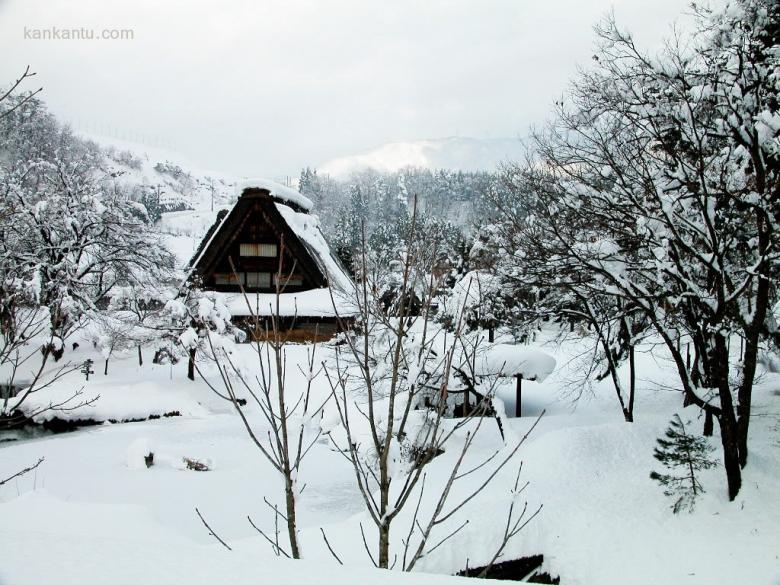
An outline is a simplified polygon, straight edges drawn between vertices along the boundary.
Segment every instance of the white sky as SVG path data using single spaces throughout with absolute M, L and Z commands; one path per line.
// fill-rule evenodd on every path
M 143 140 L 180 151 L 201 166 L 246 175 L 297 175 L 300 168 L 390 142 L 448 136 L 501 137 L 525 135 L 529 125 L 543 121 L 580 63 L 587 66 L 593 51 L 592 25 L 613 7 L 619 23 L 633 32 L 640 45 L 655 49 L 686 10 L 686 0 L 233 0 L 224 2 L 199 0 L 0 0 L 0 85 L 5 85 L 29 63 L 38 74 L 36 81 L 52 111 L 81 130 Z M 133 28 L 134 40 L 25 40 L 24 28 Z

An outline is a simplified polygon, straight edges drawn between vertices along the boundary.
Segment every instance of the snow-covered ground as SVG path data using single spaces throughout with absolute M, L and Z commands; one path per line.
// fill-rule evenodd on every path
M 152 347 L 144 348 L 144 366 L 139 366 L 135 351 L 112 356 L 106 376 L 101 353 L 85 341 L 65 356 L 77 363 L 92 358 L 96 372 L 88 382 L 76 371 L 29 399 L 28 408 L 64 399 L 81 389 L 80 400 L 100 397 L 94 404 L 58 415 L 68 419 L 124 420 L 178 412 L 180 416 L 123 424 L 106 423 L 69 433 L 0 443 L 0 479 L 45 457 L 44 463 L 33 472 L 0 487 L 0 584 L 93 583 L 193 583 L 244 582 L 432 583 L 461 581 L 451 577 L 389 575 L 373 569 L 363 548 L 359 525 L 370 526 L 348 462 L 322 437 L 305 459 L 298 482 L 306 486 L 299 500 L 298 518 L 305 562 L 279 560 L 246 518 L 269 530 L 274 518 L 263 498 L 281 505 L 280 480 L 247 435 L 231 404 L 215 395 L 203 381 L 186 379 L 186 363 L 152 365 Z M 584 388 L 577 382 L 589 359 L 585 340 L 554 343 L 549 332 L 514 355 L 506 337 L 497 339 L 496 350 L 485 355 L 485 365 L 503 373 L 523 372 L 531 361 L 546 373 L 551 364 L 539 357 L 538 349 L 555 357 L 556 368 L 543 382 L 523 381 L 523 417 L 508 419 L 507 444 L 526 433 L 542 410 L 546 413 L 519 452 L 516 464 L 505 468 L 488 488 L 437 534 L 441 539 L 467 517 L 470 524 L 417 566 L 423 572 L 446 575 L 487 562 L 494 553 L 510 502 L 517 467 L 522 460 L 521 483 L 530 482 L 520 499 L 531 511 L 542 505 L 541 513 L 509 544 L 504 559 L 544 553 L 544 568 L 566 585 L 693 584 L 780 584 L 780 375 L 763 372 L 755 391 L 750 460 L 737 502 L 728 503 L 722 466 L 701 473 L 705 490 L 693 514 L 672 514 L 669 501 L 648 474 L 659 467 L 651 452 L 675 411 L 686 420 L 697 415 L 692 409 L 682 410 L 673 370 L 660 351 L 648 348 L 637 355 L 638 387 L 634 424 L 624 422 L 609 380 Z M 160 225 L 183 268 L 217 214 L 202 204 L 196 210 L 164 214 Z M 504 446 L 496 424 L 487 419 L 469 456 L 476 463 Z M 303 388 L 308 346 L 288 347 L 288 388 Z M 429 465 L 430 492 L 444 480 L 458 451 L 456 444 Z M 515 379 L 501 378 L 498 394 L 508 415 L 515 412 Z M 195 513 L 196 506 L 233 551 L 227 551 L 210 536 Z M 391 537 L 398 552 L 410 519 L 405 511 Z M 322 376 L 314 383 L 314 399 L 325 400 L 330 390 Z M 339 567 L 323 543 L 321 527 L 347 567 Z M 210 472 L 186 470 L 184 457 L 209 463 Z M 248 408 L 250 418 L 262 433 L 264 423 L 257 409 Z M 251 364 L 248 346 L 238 346 L 236 359 Z M 156 464 L 147 469 L 142 454 L 151 448 Z M 322 347 L 323 360 L 334 350 Z
M 102 374 L 101 356 L 81 347 L 75 360 L 92 355 L 98 371 L 87 383 L 78 372 L 65 377 L 52 392 L 84 387 L 85 393 L 100 394 L 100 401 L 85 409 L 91 416 L 108 420 L 178 409 L 182 416 L 136 423 L 95 425 L 75 432 L 0 444 L 2 477 L 45 457 L 39 469 L 0 488 L 0 546 L 4 552 L 0 583 L 201 583 L 218 581 L 298 583 L 312 580 L 345 583 L 437 583 L 438 578 L 391 576 L 373 570 L 363 550 L 358 523 L 369 524 L 348 463 L 321 438 L 305 460 L 299 482 L 307 485 L 300 498 L 299 516 L 305 562 L 279 560 L 247 521 L 247 514 L 260 526 L 272 527 L 272 514 L 262 498 L 281 504 L 280 481 L 247 436 L 231 405 L 213 394 L 203 382 L 186 380 L 186 364 L 138 366 L 134 353 L 112 359 L 107 377 Z M 751 458 L 737 502 L 727 502 L 722 467 L 701 473 L 706 492 L 693 514 L 672 514 L 669 501 L 648 475 L 659 466 L 652 457 L 654 442 L 676 410 L 686 419 L 694 413 L 680 409 L 680 394 L 669 389 L 674 376 L 660 354 L 647 352 L 638 357 L 639 384 L 635 424 L 624 423 L 609 383 L 597 384 L 573 404 L 582 344 L 539 345 L 557 359 L 558 367 L 543 383 L 523 382 L 523 418 L 510 420 L 510 434 L 523 435 L 543 409 L 547 413 L 521 449 L 522 481 L 530 482 L 521 500 L 544 509 L 509 546 L 505 558 L 544 553 L 546 569 L 567 584 L 619 585 L 653 583 L 780 583 L 780 477 L 780 375 L 764 373 L 756 392 L 756 409 L 751 430 Z M 446 575 L 487 561 L 493 551 L 510 501 L 516 466 L 501 473 L 491 487 L 462 511 L 470 525 L 420 563 L 420 571 Z M 475 461 L 503 446 L 496 426 L 488 420 L 472 455 Z M 455 455 L 454 449 L 431 463 L 429 485 L 442 478 Z M 215 542 L 196 516 L 196 507 L 234 550 L 230 553 Z M 508 378 L 498 390 L 508 413 L 514 412 L 514 380 Z M 306 364 L 307 346 L 292 346 L 288 354 L 289 364 Z M 338 567 L 321 540 L 322 527 L 347 568 Z M 210 472 L 187 471 L 183 457 L 210 462 Z M 146 444 L 155 452 L 155 465 L 148 469 L 140 460 Z M 289 366 L 290 387 L 303 384 L 303 373 Z M 328 393 L 322 380 L 314 388 L 320 399 Z M 252 421 L 262 424 L 256 411 Z

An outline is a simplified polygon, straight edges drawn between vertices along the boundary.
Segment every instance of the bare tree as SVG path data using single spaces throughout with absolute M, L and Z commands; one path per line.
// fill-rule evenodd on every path
M 256 357 L 256 367 L 250 372 L 235 361 L 235 357 L 208 327 L 203 328 L 207 358 L 213 360 L 219 372 L 220 390 L 211 384 L 196 362 L 194 367 L 203 380 L 218 394 L 232 403 L 249 436 L 262 455 L 280 475 L 284 484 L 284 513 L 265 499 L 266 504 L 273 510 L 275 527 L 280 519 L 286 525 L 289 551 L 278 543 L 278 527 L 273 540 L 249 518 L 250 523 L 272 546 L 276 553 L 295 558 L 302 557 L 297 525 L 297 497 L 304 488 L 296 484 L 302 462 L 321 434 L 319 427 L 309 435 L 307 423 L 321 411 L 329 395 L 320 400 L 312 394 L 312 384 L 322 370 L 317 361 L 317 342 L 308 347 L 308 360 L 304 367 L 297 365 L 306 381 L 304 389 L 287 389 L 287 349 L 298 314 L 282 315 L 281 299 L 295 266 L 284 266 L 285 248 L 283 238 L 279 248 L 279 263 L 275 278 L 275 292 L 268 306 L 259 307 L 259 294 L 252 303 L 252 295 L 241 286 L 241 292 L 249 315 L 245 322 L 249 327 L 249 343 Z M 246 401 L 238 395 L 244 393 L 251 398 L 250 403 L 258 408 L 269 430 L 261 430 L 244 412 Z
M 416 498 L 415 508 L 403 542 L 402 569 L 411 571 L 417 563 L 466 526 L 467 520 L 433 543 L 434 534 L 476 497 L 516 455 L 526 437 L 498 451 L 469 470 L 461 469 L 491 407 L 494 385 L 484 390 L 482 397 L 466 417 L 457 421 L 446 421 L 449 394 L 457 384 L 457 370 L 463 371 L 473 359 L 476 344 L 467 342 L 462 331 L 463 314 L 457 318 L 454 333 L 433 325 L 434 300 L 439 284 L 434 274 L 435 245 L 417 231 L 416 203 L 412 210 L 407 234 L 399 252 L 400 272 L 392 301 L 388 303 L 382 283 L 384 266 L 373 262 L 363 234 L 354 300 L 360 332 L 344 338 L 346 344 L 336 347 L 333 362 L 323 363 L 344 437 L 330 433 L 331 442 L 349 462 L 364 505 L 376 529 L 376 545 L 370 547 L 361 524 L 361 532 L 367 553 L 376 567 L 393 568 L 399 558 L 392 552 L 391 531 L 400 513 Z M 426 468 L 439 455 L 448 449 L 457 449 L 458 456 L 437 496 L 426 493 Z M 465 496 L 452 502 L 453 484 L 482 469 L 490 470 L 486 478 Z M 462 428 L 468 429 L 460 446 L 453 439 Z M 425 497 L 434 502 L 432 512 L 421 504 Z
M 8 100 L 21 86 L 26 81 L 37 74 L 30 71 L 30 66 L 28 65 L 20 77 L 16 79 L 4 93 L 0 97 L 0 105 Z M 6 109 L 0 109 L 0 120 L 8 116 L 16 110 L 34 98 L 37 94 L 41 92 L 43 88 L 42 87 L 27 93 L 19 100 Z
M 32 471 L 36 469 L 44 462 L 44 457 L 40 457 L 36 463 L 15 473 L 7 478 L 0 480 L 0 486 L 1 486 Z
M 81 363 L 67 362 L 53 366 L 52 354 L 63 342 L 50 327 L 50 315 L 48 309 L 38 305 L 36 301 L 27 297 L 27 289 L 14 287 L 12 282 L 0 283 L 0 368 L 4 375 L 0 389 L 0 428 L 14 428 L 47 411 L 67 411 L 91 404 L 96 398 L 82 400 L 82 389 L 77 389 L 63 397 L 47 402 L 38 402 L 29 409 L 25 403 L 39 392 L 51 387 L 64 376 L 81 368 Z

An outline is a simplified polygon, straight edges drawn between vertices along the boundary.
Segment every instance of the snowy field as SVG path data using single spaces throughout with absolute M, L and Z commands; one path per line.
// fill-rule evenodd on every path
M 396 583 L 449 582 L 445 577 L 389 575 L 373 570 L 362 547 L 359 524 L 368 522 L 349 464 L 322 437 L 305 461 L 299 483 L 307 485 L 298 502 L 304 562 L 280 560 L 249 524 L 247 516 L 260 526 L 272 527 L 272 515 L 262 498 L 282 504 L 279 478 L 250 441 L 231 405 L 213 394 L 203 382 L 186 380 L 186 364 L 138 366 L 135 354 L 112 358 L 107 377 L 102 372 L 100 356 L 79 348 L 72 357 L 77 361 L 92 356 L 98 371 L 87 383 L 77 372 L 60 381 L 54 393 L 84 386 L 84 396 L 101 396 L 84 416 L 115 420 L 178 410 L 181 416 L 144 422 L 92 426 L 70 433 L 0 444 L 3 475 L 45 458 L 38 470 L 0 488 L 0 545 L 5 554 L 0 576 L 2 584 L 85 583 L 205 583 L 226 579 L 237 583 L 280 582 Z M 764 373 L 757 389 L 751 458 L 738 501 L 728 504 L 722 467 L 702 473 L 706 491 L 693 514 L 672 514 L 669 501 L 648 475 L 657 465 L 651 451 L 681 399 L 663 383 L 674 379 L 667 363 L 657 354 L 643 353 L 638 357 L 639 385 L 635 424 L 624 423 L 610 385 L 601 383 L 586 391 L 575 405 L 572 400 L 582 344 L 572 343 L 557 347 L 549 343 L 538 345 L 556 357 L 559 367 L 544 383 L 524 382 L 522 419 L 510 419 L 511 434 L 523 435 L 543 409 L 547 412 L 518 454 L 523 463 L 521 479 L 530 483 L 520 500 L 543 510 L 511 544 L 504 558 L 545 554 L 545 569 L 566 584 L 715 583 L 779 583 L 780 573 L 777 544 L 780 540 L 780 375 Z M 507 470 L 462 512 L 471 523 L 420 565 L 421 572 L 447 574 L 488 561 L 494 550 L 510 500 L 516 467 Z M 488 420 L 472 455 L 475 461 L 503 445 L 496 427 Z M 211 537 L 194 512 L 196 507 L 234 551 L 228 552 Z M 509 380 L 498 390 L 508 413 L 514 413 L 514 380 Z M 446 453 L 430 464 L 431 477 L 448 472 L 454 453 Z M 200 473 L 184 469 L 183 456 L 210 463 L 212 471 Z M 307 346 L 292 346 L 288 353 L 288 364 L 306 364 Z M 349 569 L 338 567 L 323 543 L 321 527 Z M 155 452 L 155 465 L 148 470 L 141 459 L 148 447 Z M 302 374 L 290 366 L 290 387 L 303 384 Z M 329 390 L 321 379 L 315 385 L 315 396 L 325 399 Z M 252 422 L 263 424 L 256 411 Z
M 493 420 L 486 420 L 469 458 L 476 463 L 525 434 L 541 413 L 545 414 L 510 466 L 437 535 L 442 539 L 467 517 L 470 524 L 418 565 L 419 576 L 373 570 L 362 543 L 359 524 L 373 530 L 348 462 L 321 436 L 305 460 L 297 483 L 306 486 L 297 504 L 304 562 L 279 559 L 246 518 L 273 532 L 273 514 L 263 499 L 283 506 L 282 481 L 250 440 L 231 404 L 215 395 L 202 380 L 188 381 L 185 361 L 173 365 L 152 365 L 153 347 L 144 348 L 144 366 L 139 367 L 135 352 L 111 356 L 107 375 L 103 375 L 103 356 L 85 340 L 65 358 L 77 362 L 93 358 L 96 372 L 88 382 L 76 371 L 34 397 L 43 405 L 82 390 L 81 399 L 99 398 L 92 404 L 57 416 L 107 421 L 161 416 L 156 420 L 85 427 L 75 432 L 0 443 L 0 475 L 6 476 L 44 457 L 45 461 L 36 471 L 0 487 L 0 545 L 5 554 L 0 573 L 0 585 L 91 583 L 209 583 L 226 581 L 238 583 L 415 583 L 462 582 L 447 575 L 488 562 L 496 549 L 505 519 L 518 466 L 522 460 L 521 483 L 529 482 L 518 502 L 527 502 L 529 513 L 541 505 L 541 513 L 512 541 L 502 558 L 544 554 L 546 570 L 566 585 L 699 584 L 780 584 L 780 375 L 763 372 L 755 392 L 750 461 L 737 502 L 728 503 L 722 466 L 701 473 L 706 492 L 692 514 L 672 514 L 669 501 L 648 474 L 659 466 L 651 454 L 674 411 L 686 420 L 697 415 L 691 408 L 683 410 L 670 363 L 654 348 L 637 354 L 638 388 L 634 424 L 625 423 L 609 380 L 584 388 L 577 383 L 589 360 L 587 340 L 571 340 L 561 345 L 548 332 L 527 348 L 542 350 L 555 358 L 558 367 L 543 383 L 523 382 L 522 418 L 510 418 L 505 445 Z M 183 268 L 216 215 L 203 200 L 195 211 L 165 214 L 162 227 Z M 288 347 L 288 388 L 303 388 L 308 346 Z M 459 448 L 457 443 L 430 464 L 428 484 L 444 481 Z M 515 412 L 515 381 L 505 378 L 497 390 L 508 416 Z M 194 511 L 196 507 L 233 550 L 227 552 L 208 532 Z M 325 401 L 331 390 L 321 375 L 314 383 L 314 398 Z M 406 514 L 391 537 L 397 552 L 410 518 Z M 184 457 L 208 463 L 210 472 L 187 471 Z M 324 544 L 320 528 L 347 567 L 339 567 Z M 248 408 L 250 420 L 262 430 L 266 424 L 256 409 Z M 149 449 L 155 453 L 155 465 L 148 470 L 142 458 Z M 240 359 L 251 366 L 248 346 L 239 346 Z M 322 360 L 332 357 L 333 348 L 320 346 Z M 218 386 L 215 372 L 204 365 L 208 377 Z M 691 422 L 698 431 L 703 420 Z

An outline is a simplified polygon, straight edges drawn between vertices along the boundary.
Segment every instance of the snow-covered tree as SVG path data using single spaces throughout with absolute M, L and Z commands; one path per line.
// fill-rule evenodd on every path
M 94 340 L 101 348 L 106 358 L 106 372 L 109 359 L 114 350 L 136 350 L 139 366 L 143 366 L 143 345 L 170 337 L 179 329 L 170 321 L 170 314 L 166 307 L 167 301 L 175 296 L 174 282 L 146 279 L 138 282 L 115 287 L 111 294 L 109 306 L 95 318 Z
M 107 303 L 113 290 L 117 287 L 164 279 L 173 269 L 173 258 L 144 218 L 145 210 L 129 198 L 124 190 L 104 170 L 104 155 L 96 145 L 76 138 L 68 128 L 59 124 L 39 100 L 27 101 L 2 120 L 3 130 L 0 148 L 5 154 L 0 167 L 0 188 L 3 194 L 2 214 L 6 219 L 0 238 L 6 269 L 17 278 L 37 282 L 37 303 L 49 309 L 52 330 L 62 339 L 76 326 Z M 55 359 L 61 355 L 60 349 L 54 351 Z
M 143 287 L 152 282 L 164 282 L 172 273 L 173 257 L 162 244 L 159 234 L 151 230 L 145 208 L 134 202 L 109 170 L 105 154 L 97 145 L 74 136 L 68 127 L 62 126 L 47 110 L 44 104 L 32 94 L 11 92 L 0 101 L 0 279 L 0 310 L 3 332 L 0 363 L 7 387 L 15 387 L 17 378 L 25 382 L 14 397 L 6 394 L 0 419 L 11 422 L 27 397 L 47 387 L 63 374 L 81 366 L 67 362 L 52 370 L 46 362 L 60 360 L 66 351 L 66 338 L 74 330 L 103 316 L 113 294 L 121 287 Z M 69 401 L 49 408 L 74 408 L 79 395 L 76 391 Z
M 555 120 L 535 136 L 536 160 L 520 173 L 525 191 L 533 197 L 533 212 L 526 220 L 544 235 L 540 238 L 558 267 L 581 273 L 586 296 L 612 297 L 614 306 L 638 316 L 636 323 L 647 323 L 664 343 L 676 366 L 686 403 L 696 405 L 719 422 L 730 499 L 736 497 L 741 485 L 741 468 L 747 461 L 747 439 L 758 346 L 768 327 L 768 309 L 773 303 L 771 277 L 777 270 L 780 173 L 777 40 L 780 12 L 776 3 L 763 0 L 743 0 L 715 12 L 699 11 L 698 30 L 692 42 L 675 38 L 656 59 L 644 55 L 610 19 L 598 31 L 600 43 L 593 68 L 575 80 L 570 95 L 557 108 Z M 728 346 L 731 335 L 744 337 L 745 353 L 736 385 Z M 695 357 L 689 362 L 680 339 L 690 340 Z
M 345 178 L 336 179 L 306 167 L 301 173 L 298 187 L 301 192 L 315 202 L 325 234 L 347 265 L 353 260 L 350 251 L 360 248 L 361 225 L 365 225 L 367 237 L 372 238 L 376 230 L 399 237 L 404 233 L 403 221 L 408 217 L 410 204 L 416 198 L 419 215 L 457 229 L 462 237 L 467 236 L 473 225 L 482 224 L 497 215 L 492 197 L 487 197 L 488 192 L 499 198 L 507 191 L 497 172 L 465 172 L 440 169 L 407 168 L 392 173 L 380 173 L 374 170 L 357 171 Z

